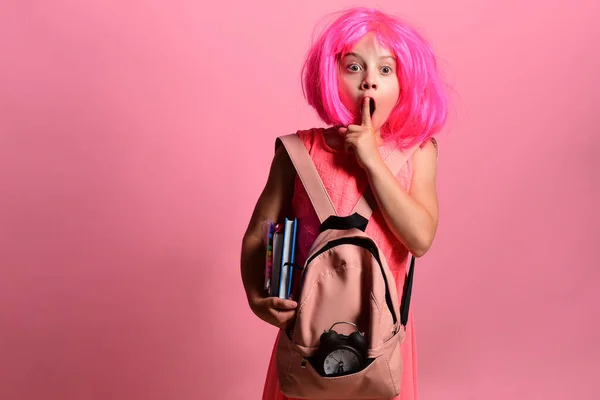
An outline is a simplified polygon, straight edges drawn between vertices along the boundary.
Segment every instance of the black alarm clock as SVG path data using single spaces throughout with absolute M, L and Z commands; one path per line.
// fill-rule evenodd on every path
M 365 335 L 358 331 L 356 324 L 349 322 L 335 322 L 329 330 L 324 331 L 320 338 L 319 346 L 315 356 L 312 361 L 313 366 L 321 376 L 331 377 L 347 375 L 357 372 L 364 368 L 367 362 L 366 356 L 367 352 L 367 345 Z M 357 330 L 349 335 L 340 334 L 332 328 L 338 324 L 348 324 L 355 327 Z

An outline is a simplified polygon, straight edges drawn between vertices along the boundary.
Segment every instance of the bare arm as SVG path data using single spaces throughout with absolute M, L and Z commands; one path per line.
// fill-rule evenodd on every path
M 437 148 L 430 140 L 423 147 L 416 150 L 413 157 L 413 177 L 410 191 L 406 192 L 383 161 L 375 163 L 366 169 L 372 189 L 378 204 L 388 225 L 397 238 L 401 242 L 417 257 L 423 256 L 429 249 L 433 241 L 438 225 L 438 205 L 436 187 L 437 157 Z
M 280 326 L 282 322 L 282 316 L 267 308 L 289 309 L 295 307 L 295 302 L 276 298 L 265 298 L 263 287 L 264 283 L 264 271 L 266 250 L 263 239 L 265 220 L 280 221 L 290 209 L 295 175 L 295 170 L 284 147 L 280 146 L 274 156 L 266 184 L 257 202 L 242 241 L 241 258 L 241 276 L 249 304 L 254 313 L 266 321 L 275 325 Z

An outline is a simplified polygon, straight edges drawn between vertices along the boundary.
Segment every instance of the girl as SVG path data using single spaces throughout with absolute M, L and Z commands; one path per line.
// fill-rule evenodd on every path
M 438 206 L 436 190 L 437 144 L 433 136 L 440 131 L 446 121 L 447 107 L 434 56 L 429 46 L 417 32 L 399 19 L 374 9 L 357 8 L 346 11 L 324 31 L 310 50 L 303 69 L 303 90 L 308 102 L 330 128 L 316 128 L 297 132 L 307 148 L 339 215 L 349 215 L 363 192 L 369 190 L 377 205 L 367 227 L 367 232 L 378 244 L 395 276 L 398 293 L 402 292 L 409 253 L 421 258 L 428 250 L 434 238 L 438 223 Z M 250 308 L 261 319 L 279 328 L 284 328 L 294 317 L 297 305 L 295 301 L 266 296 L 263 290 L 265 247 L 263 241 L 263 224 L 264 220 L 281 221 L 284 216 L 295 216 L 298 220 L 297 262 L 302 265 L 313 242 L 319 233 L 319 220 L 284 148 L 280 146 L 274 157 L 265 187 L 258 200 L 243 240 L 241 260 L 241 272 Z M 401 393 L 397 399 L 410 400 L 417 398 L 416 354 L 412 313 L 406 328 L 406 339 L 402 345 L 403 371 Z M 399 173 L 395 177 L 384 163 L 386 156 L 398 146 L 411 146 L 417 143 L 421 144 Z M 285 399 L 279 389 L 273 352 L 264 388 L 263 400 Z

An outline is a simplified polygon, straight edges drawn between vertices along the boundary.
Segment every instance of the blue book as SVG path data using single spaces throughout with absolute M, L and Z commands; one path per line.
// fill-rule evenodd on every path
M 279 289 L 277 293 L 280 298 L 287 298 L 291 266 L 290 262 L 291 258 L 291 254 L 293 234 L 293 230 L 294 220 L 287 218 L 285 218 L 283 225 L 282 247 L 280 264 L 279 285 L 278 284 Z

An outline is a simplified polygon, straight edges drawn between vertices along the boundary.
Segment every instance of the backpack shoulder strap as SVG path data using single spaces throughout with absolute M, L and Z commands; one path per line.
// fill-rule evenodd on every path
M 280 144 L 283 144 L 308 195 L 321 224 L 331 216 L 337 216 L 337 213 L 313 162 L 302 140 L 296 133 L 281 136 L 276 139 L 276 151 Z

